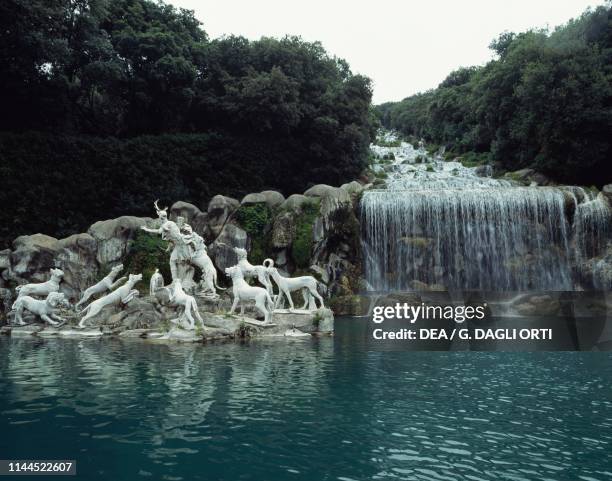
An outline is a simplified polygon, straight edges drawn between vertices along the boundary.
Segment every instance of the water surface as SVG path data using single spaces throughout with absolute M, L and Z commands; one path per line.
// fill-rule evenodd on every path
M 608 353 L 565 352 L 525 353 L 372 351 L 360 341 L 361 337 L 347 335 L 353 320 L 338 320 L 336 338 L 297 340 L 255 341 L 243 344 L 191 345 L 161 345 L 115 340 L 41 340 L 0 337 L 0 458 L 77 459 L 78 479 L 87 480 L 378 480 L 612 480 L 612 356 Z

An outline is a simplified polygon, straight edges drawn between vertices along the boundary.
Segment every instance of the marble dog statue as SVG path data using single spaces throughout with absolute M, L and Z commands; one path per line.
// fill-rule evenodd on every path
M 241 268 L 237 266 L 225 268 L 226 274 L 231 277 L 233 293 L 234 297 L 232 306 L 229 313 L 233 314 L 239 302 L 241 309 L 241 314 L 244 314 L 244 302 L 254 300 L 256 309 L 263 315 L 266 323 L 270 322 L 270 317 L 274 307 L 271 297 L 267 290 L 261 287 L 251 286 L 245 281 Z
M 89 319 L 97 314 L 105 307 L 109 305 L 117 305 L 121 303 L 126 304 L 138 295 L 138 291 L 132 288 L 134 285 L 142 279 L 142 274 L 130 274 L 126 283 L 120 287 L 106 295 L 92 302 L 79 313 L 86 313 L 79 323 L 79 327 L 81 328 L 85 327 L 85 322 Z
M 317 280 L 311 276 L 303 276 L 292 278 L 283 277 L 274 266 L 269 266 L 268 270 L 272 278 L 279 288 L 279 294 L 275 306 L 275 308 L 283 295 L 285 296 L 292 311 L 294 308 L 294 304 L 290 293 L 298 290 L 302 291 L 305 303 L 302 309 L 305 309 L 309 303 L 308 294 L 309 294 L 318 300 L 320 304 L 320 308 L 324 307 L 323 299 L 317 291 Z
M 101 294 L 107 291 L 112 291 L 119 285 L 125 281 L 128 277 L 122 277 L 115 281 L 116 276 L 123 270 L 123 264 L 118 264 L 117 266 L 113 267 L 109 273 L 102 280 L 85 290 L 82 297 L 76 305 L 75 307 L 79 309 L 81 305 L 85 303 L 93 296 L 97 294 Z
M 15 323 L 19 325 L 26 325 L 22 317 L 24 309 L 42 318 L 46 322 L 54 326 L 56 326 L 66 321 L 55 313 L 59 307 L 69 307 L 69 304 L 65 298 L 63 293 L 55 292 L 50 292 L 44 300 L 40 300 L 29 296 L 20 296 L 13 304 L 12 309 L 16 310 L 15 317 Z
M 267 269 L 264 265 L 252 265 L 247 258 L 247 251 L 242 248 L 234 248 L 238 261 L 237 267 L 241 270 L 244 278 L 251 278 L 255 277 L 265 288 L 268 293 L 272 294 L 272 286 Z
M 176 279 L 170 287 L 171 294 L 169 299 L 169 303 L 178 307 L 182 307 L 183 311 L 178 320 L 187 320 L 189 323 L 189 327 L 191 330 L 195 329 L 195 322 L 194 318 L 198 320 L 203 329 L 204 327 L 204 322 L 199 312 L 197 304 L 194 297 L 184 292 L 180 279 Z
M 15 290 L 16 290 L 18 297 L 25 296 L 33 296 L 44 297 L 53 292 L 58 292 L 60 283 L 64 275 L 63 271 L 53 267 L 50 271 L 51 276 L 48 281 L 41 283 L 33 283 L 17 286 Z

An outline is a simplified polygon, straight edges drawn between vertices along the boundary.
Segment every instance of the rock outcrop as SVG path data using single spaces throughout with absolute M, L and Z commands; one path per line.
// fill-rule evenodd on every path
M 151 218 L 142 218 L 130 216 L 124 216 L 114 219 L 96 222 L 89 228 L 87 233 L 97 241 L 97 252 L 96 256 L 97 262 L 101 265 L 112 265 L 118 263 L 127 253 L 129 242 L 135 238 L 136 234 L 140 232 L 142 227 L 152 222 Z

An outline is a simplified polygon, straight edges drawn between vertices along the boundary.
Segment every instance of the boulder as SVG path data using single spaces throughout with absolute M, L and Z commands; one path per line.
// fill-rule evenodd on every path
M 270 190 L 267 190 L 260 193 L 265 196 L 265 201 L 270 209 L 275 209 L 281 206 L 284 201 L 285 201 L 285 197 L 279 192 Z
M 544 175 L 530 168 L 525 168 L 512 172 L 508 172 L 503 176 L 526 184 L 546 186 L 553 183 Z
M 0 271 L 7 269 L 10 267 L 10 259 L 11 251 L 10 249 L 0 250 Z
M 13 242 L 14 250 L 10 256 L 10 278 L 15 281 L 40 282 L 48 281 L 49 269 L 55 266 L 54 259 L 59 250 L 57 239 L 43 234 L 36 234 L 27 236 L 20 236 Z
M 607 200 L 611 207 L 612 205 L 612 184 L 606 184 L 602 189 L 601 195 L 602 194 Z
M 348 192 L 344 189 L 330 186 L 325 184 L 320 184 L 313 186 L 304 192 L 305 197 L 317 197 L 323 199 L 327 198 L 331 198 L 335 201 L 339 203 L 346 202 L 350 202 L 350 196 Z
M 178 216 L 183 217 L 187 223 L 191 224 L 193 219 L 198 215 L 201 214 L 201 210 L 193 204 L 181 201 L 177 201 L 170 207 L 169 211 L 169 215 L 170 219 L 175 221 Z
M 56 256 L 55 260 L 56 266 L 64 271 L 63 281 L 61 285 L 61 289 L 68 299 L 77 300 L 81 292 L 96 282 L 98 271 L 98 265 L 96 261 L 97 247 L 97 242 L 90 234 L 83 233 L 73 235 L 58 241 L 57 245 L 59 251 Z
M 243 197 L 242 202 L 241 200 L 241 205 L 250 205 L 262 203 L 266 203 L 266 199 L 265 195 L 262 194 L 264 193 L 250 193 Z
M 295 228 L 294 215 L 289 212 L 283 212 L 274 219 L 272 231 L 272 245 L 276 248 L 285 248 L 291 245 L 292 242 L 295 235 Z
M 287 258 L 287 251 L 286 249 L 282 249 L 277 253 L 275 258 L 274 261 L 274 265 L 277 267 L 285 267 L 287 264 L 288 259 Z
M 87 233 L 94 238 L 97 243 L 97 253 L 96 257 L 97 261 L 100 265 L 108 265 L 119 262 L 127 253 L 130 241 L 133 240 L 140 231 L 142 227 L 153 221 L 149 218 L 142 218 L 130 216 L 124 216 L 114 219 L 96 222 L 89 228 Z
M 150 328 L 161 323 L 162 319 L 162 315 L 156 308 L 154 303 L 140 298 L 136 298 L 129 302 L 123 311 L 122 310 L 123 317 L 121 321 L 123 327 L 129 329 Z
M 328 284 L 330 279 L 329 274 L 326 268 L 316 265 L 312 265 L 311 264 L 310 269 L 324 284 Z
M 304 195 L 298 194 L 294 194 L 290 196 L 281 204 L 280 208 L 284 210 L 290 210 L 295 212 L 299 212 L 304 204 L 310 201 L 310 199 Z
M 232 223 L 227 223 L 223 228 L 217 238 L 210 247 L 209 253 L 214 263 L 224 276 L 226 268 L 237 264 L 237 257 L 234 251 L 234 247 L 238 247 L 246 249 L 247 243 L 247 234 L 243 229 Z
M 208 217 L 207 222 L 210 233 L 213 238 L 219 235 L 229 217 L 241 204 L 235 199 L 220 195 L 216 195 L 211 200 L 207 208 Z
M 260 193 L 254 193 L 248 194 L 242 199 L 241 204 L 244 205 L 251 205 L 261 203 L 265 203 L 270 209 L 274 209 L 280 206 L 285 200 L 284 196 L 280 193 L 276 191 L 267 190 L 269 191 L 263 191 Z
M 195 232 L 202 236 L 206 235 L 208 220 L 208 214 L 202 211 L 194 205 L 183 201 L 177 201 L 170 207 L 170 219 L 176 221 L 177 217 L 183 217 L 188 224 L 192 227 Z
M 354 195 L 359 195 L 364 190 L 364 186 L 360 183 L 356 181 L 354 181 L 347 183 L 343 184 L 340 188 L 344 190 L 348 193 Z

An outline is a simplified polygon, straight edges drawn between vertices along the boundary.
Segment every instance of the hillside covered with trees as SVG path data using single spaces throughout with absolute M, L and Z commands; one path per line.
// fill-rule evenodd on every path
M 518 34 L 505 32 L 490 44 L 496 58 L 483 66 L 461 68 L 453 72 L 435 89 L 409 97 L 399 102 L 379 105 L 377 111 L 384 126 L 432 143 L 444 145 L 455 154 L 466 154 L 480 161 L 496 161 L 509 171 L 531 166 L 559 182 L 599 186 L 612 181 L 612 4 L 585 11 L 581 16 L 550 32 L 534 30 Z
M 200 205 L 216 193 L 237 196 L 269 187 L 286 193 L 301 192 L 312 183 L 339 184 L 356 176 L 366 164 L 369 144 L 374 134 L 370 79 L 352 74 L 347 62 L 330 56 L 319 43 L 309 43 L 295 37 L 252 41 L 236 36 L 210 39 L 191 11 L 179 10 L 167 4 L 145 0 L 7 0 L 0 3 L 0 157 L 1 189 L 0 244 L 7 244 L 15 235 L 38 232 L 59 236 L 81 231 L 96 220 L 127 214 L 150 215 L 152 200 L 161 196 L 162 203 L 181 199 Z

